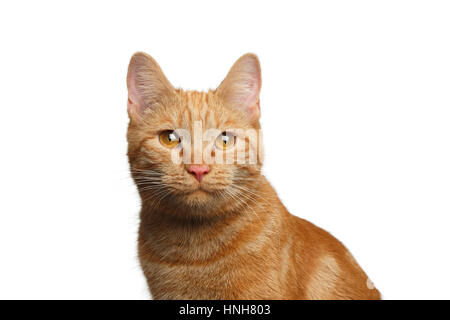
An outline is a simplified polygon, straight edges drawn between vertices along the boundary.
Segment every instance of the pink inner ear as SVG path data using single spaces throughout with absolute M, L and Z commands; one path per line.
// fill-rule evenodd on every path
M 258 81 L 255 77 L 252 82 L 248 89 L 243 92 L 244 96 L 243 95 L 244 101 L 244 106 L 250 110 L 250 111 L 254 111 L 252 110 L 253 108 L 251 107 L 258 107 L 258 111 L 260 109 L 259 104 L 259 89 L 257 81 Z
M 135 81 L 136 74 L 133 72 L 129 74 L 128 85 L 128 95 L 127 108 L 129 113 L 141 114 L 143 110 L 143 102 L 141 97 L 137 90 L 136 85 L 136 79 Z

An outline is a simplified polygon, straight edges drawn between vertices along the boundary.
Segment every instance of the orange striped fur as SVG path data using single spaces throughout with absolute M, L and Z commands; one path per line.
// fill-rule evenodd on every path
M 191 131 L 195 121 L 201 122 L 203 129 L 216 128 L 224 131 L 230 128 L 248 128 L 259 129 L 259 92 L 261 84 L 259 64 L 256 55 L 248 54 L 237 61 L 218 89 L 206 92 L 186 91 L 173 88 L 155 61 L 145 53 L 136 53 L 131 60 L 127 80 L 129 92 L 128 109 L 130 121 L 127 137 L 129 142 L 128 153 L 131 172 L 142 200 L 138 245 L 140 263 L 154 299 L 379 299 L 380 295 L 347 249 L 329 233 L 304 220 L 290 214 L 283 205 L 272 187 L 261 173 L 263 160 L 260 153 L 255 164 L 209 164 L 209 171 L 200 182 L 188 171 L 189 165 L 172 163 L 169 151 L 157 138 L 162 131 L 182 128 Z

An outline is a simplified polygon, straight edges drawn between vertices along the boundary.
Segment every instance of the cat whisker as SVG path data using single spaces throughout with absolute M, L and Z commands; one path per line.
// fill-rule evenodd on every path
M 259 194 L 256 193 L 252 190 L 244 186 L 240 185 L 232 185 L 232 188 L 235 188 L 241 190 L 239 191 L 243 191 L 239 194 L 247 198 L 248 200 L 253 202 L 256 205 L 262 209 L 265 209 L 261 206 L 262 205 L 250 196 L 252 196 L 259 199 L 270 207 L 270 203 Z
M 245 205 L 245 207 L 249 210 L 251 210 L 253 215 L 259 219 L 258 215 L 256 213 L 252 207 L 245 201 L 245 199 L 238 197 L 238 195 L 232 191 L 236 191 L 233 189 L 223 189 L 221 193 L 222 195 L 224 192 L 226 197 L 230 197 L 233 201 L 239 205 Z

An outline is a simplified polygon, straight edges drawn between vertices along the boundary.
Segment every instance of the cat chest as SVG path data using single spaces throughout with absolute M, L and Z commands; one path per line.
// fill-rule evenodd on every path
M 274 266 L 266 265 L 262 265 L 250 257 L 245 258 L 240 256 L 238 257 L 228 257 L 221 260 L 210 263 L 184 264 L 165 263 L 152 261 L 141 256 L 141 263 L 149 285 L 152 294 L 155 299 L 244 299 L 249 295 L 263 299 L 276 297 L 280 296 L 283 287 L 279 280 L 279 274 Z

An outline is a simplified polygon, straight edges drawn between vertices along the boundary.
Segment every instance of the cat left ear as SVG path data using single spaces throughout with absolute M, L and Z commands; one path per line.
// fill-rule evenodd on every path
M 173 94 L 174 88 L 167 79 L 156 61 L 148 54 L 141 52 L 137 52 L 132 57 L 129 65 L 127 78 L 128 96 L 128 111 L 130 118 L 140 117 L 148 107 L 149 108 L 154 107 L 160 103 L 163 97 Z
M 259 60 L 255 54 L 249 53 L 239 58 L 234 64 L 226 77 L 219 86 L 216 92 L 225 102 L 233 107 L 237 107 L 243 109 L 251 118 L 251 120 L 257 121 L 260 116 L 260 107 L 259 98 L 261 86 L 261 72 Z

